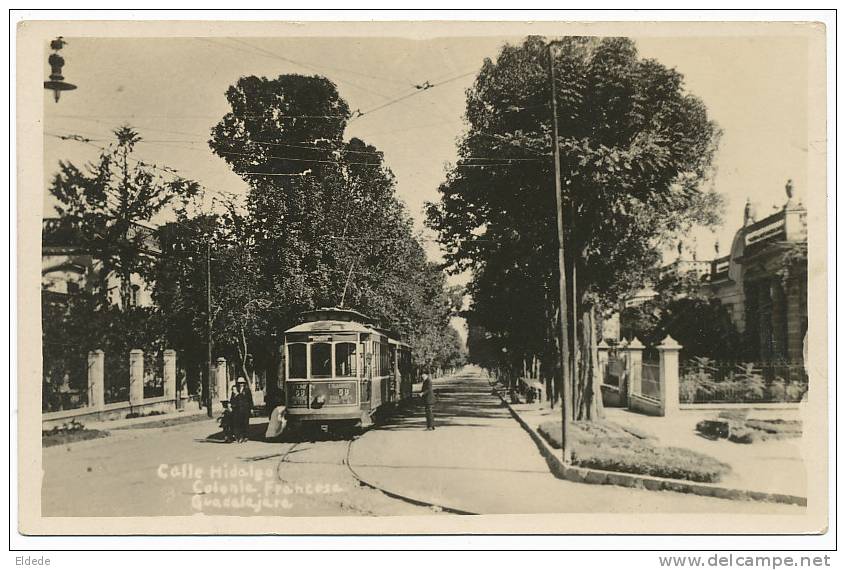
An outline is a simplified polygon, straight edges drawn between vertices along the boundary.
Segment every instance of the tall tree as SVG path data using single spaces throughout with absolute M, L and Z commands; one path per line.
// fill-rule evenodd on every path
M 442 270 L 429 263 L 413 234 L 411 220 L 395 193 L 396 181 L 378 149 L 360 139 L 344 140 L 344 132 L 351 112 L 331 81 L 319 76 L 284 75 L 276 78 L 241 77 L 226 93 L 231 109 L 213 129 L 209 145 L 250 185 L 243 225 L 255 264 L 259 269 L 257 288 L 265 292 L 269 303 L 264 318 L 278 330 L 288 327 L 298 312 L 319 306 L 338 305 L 359 309 L 412 340 L 448 335 L 447 327 L 451 311 Z
M 60 216 L 77 230 L 83 248 L 102 264 L 99 274 L 101 282 L 100 291 L 105 297 L 108 280 L 116 274 L 120 281 L 119 289 L 121 304 L 124 310 L 132 305 L 132 274 L 145 276 L 150 272 L 153 262 L 151 250 L 157 248 L 152 241 L 151 221 L 167 207 L 184 209 L 189 200 L 198 194 L 199 186 L 195 183 L 181 178 L 166 175 L 132 156 L 136 144 L 142 140 L 136 131 L 127 125 L 114 130 L 116 141 L 103 150 L 98 161 L 80 168 L 69 162 L 60 162 L 59 172 L 53 178 L 49 191 L 59 201 L 57 208 Z
M 595 367 L 596 309 L 615 303 L 622 295 L 643 284 L 646 273 L 660 261 L 662 250 L 695 224 L 709 225 L 717 222 L 720 201 L 715 192 L 704 190 L 720 133 L 701 101 L 684 90 L 682 74 L 653 60 L 639 58 L 634 42 L 626 38 L 567 37 L 554 48 L 561 171 L 569 268 L 575 266 L 575 290 L 566 294 L 577 299 L 577 323 L 568 317 L 569 333 L 577 338 L 578 377 L 574 379 L 574 416 L 578 419 L 593 419 L 601 410 Z M 558 313 L 556 202 L 553 176 L 548 42 L 532 36 L 520 45 L 505 46 L 495 62 L 486 60 L 467 96 L 467 133 L 458 145 L 459 160 L 440 188 L 441 201 L 429 207 L 428 224 L 438 231 L 452 269 L 473 269 L 472 291 L 477 324 L 509 338 L 519 349 L 541 354 L 547 371 L 553 371 Z

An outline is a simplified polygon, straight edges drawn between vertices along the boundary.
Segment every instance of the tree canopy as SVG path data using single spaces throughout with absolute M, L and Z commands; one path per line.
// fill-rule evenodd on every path
M 626 38 L 567 37 L 555 43 L 554 55 L 563 201 L 565 207 L 567 264 L 576 274 L 576 294 L 579 325 L 570 334 L 578 336 L 582 364 L 576 392 L 583 402 L 577 415 L 588 418 L 596 407 L 591 397 L 593 308 L 612 306 L 628 293 L 643 284 L 649 271 L 660 261 L 663 249 L 696 224 L 709 225 L 718 221 L 721 200 L 707 186 L 720 133 L 700 100 L 685 91 L 681 73 L 638 55 L 634 42 Z M 495 61 L 486 60 L 466 98 L 467 132 L 457 145 L 459 158 L 440 187 L 440 201 L 428 207 L 428 225 L 438 231 L 451 270 L 471 269 L 471 321 L 511 345 L 501 358 L 512 360 L 539 354 L 552 371 L 557 350 L 558 290 L 556 200 L 553 173 L 548 42 L 532 36 L 519 45 L 506 45 Z
M 152 269 L 153 260 L 150 243 L 152 220 L 167 207 L 182 212 L 189 201 L 199 193 L 200 187 L 195 182 L 161 173 L 154 167 L 132 157 L 135 145 L 142 140 L 136 131 L 127 125 L 114 130 L 115 141 L 102 151 L 97 162 L 80 167 L 68 162 L 61 162 L 48 191 L 58 200 L 57 209 L 61 218 L 73 227 L 83 249 L 91 253 L 102 264 L 100 294 L 105 295 L 107 281 L 114 273 L 120 278 L 120 297 L 122 306 L 127 309 L 132 303 L 131 277 L 134 273 L 146 277 Z
M 344 140 L 344 132 L 351 112 L 331 81 L 319 76 L 284 75 L 276 78 L 243 77 L 226 92 L 231 109 L 212 130 L 210 145 L 249 185 L 241 241 L 250 245 L 252 260 L 257 268 L 258 287 L 267 294 L 266 318 L 278 331 L 288 327 L 300 311 L 321 306 L 352 306 L 407 337 L 414 347 L 433 335 L 451 347 L 453 341 L 448 323 L 452 310 L 441 269 L 428 261 L 413 233 L 412 221 L 395 193 L 396 181 L 378 149 L 360 139 Z M 442 355 L 427 359 L 431 364 L 449 358 L 447 348 Z

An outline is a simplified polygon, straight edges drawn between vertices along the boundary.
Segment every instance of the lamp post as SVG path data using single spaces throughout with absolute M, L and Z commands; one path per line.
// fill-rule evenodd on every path
M 563 200 L 561 184 L 561 169 L 559 151 L 558 117 L 553 46 L 557 42 L 549 42 L 548 47 L 549 69 L 552 115 L 552 149 L 554 165 L 554 185 L 556 197 L 556 209 L 558 244 L 559 291 L 559 319 L 561 331 L 560 353 L 562 376 L 561 409 L 562 433 L 562 448 L 563 460 L 565 464 L 570 463 L 570 443 L 568 439 L 568 426 L 571 414 L 570 409 L 572 401 L 572 389 L 569 362 L 570 358 L 568 326 L 567 297 L 567 273 L 565 257 L 565 238 L 563 214 Z
M 58 53 L 66 43 L 61 36 L 51 42 L 50 47 L 55 51 L 48 57 L 48 62 L 51 67 L 51 73 L 48 81 L 44 81 L 44 88 L 53 91 L 54 97 L 54 101 L 58 102 L 62 91 L 67 91 L 77 89 L 76 85 L 65 82 L 62 73 L 62 68 L 65 62 L 64 58 Z

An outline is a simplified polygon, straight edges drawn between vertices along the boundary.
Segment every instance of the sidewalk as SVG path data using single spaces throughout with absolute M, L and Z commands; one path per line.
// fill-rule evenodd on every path
M 596 513 L 727 512 L 800 514 L 803 510 L 796 506 L 734 501 L 663 491 L 652 491 L 604 485 L 591 485 L 558 479 L 553 475 L 533 441 L 476 370 L 469 368 L 458 375 L 435 382 L 435 389 L 439 391 L 439 400 L 435 407 L 437 430 L 426 431 L 422 406 L 413 408 L 369 432 L 353 443 L 348 458 L 350 467 L 367 483 L 409 499 L 471 513 L 494 514 L 589 512 Z
M 731 466 L 732 472 L 724 477 L 720 484 L 727 487 L 807 497 L 807 476 L 802 455 L 802 439 L 767 440 L 750 444 L 737 444 L 724 439 L 710 440 L 697 434 L 694 426 L 703 419 L 715 419 L 718 412 L 683 412 L 672 418 L 652 417 L 634 413 L 622 408 L 610 408 L 605 410 L 607 419 L 625 427 L 630 427 L 655 438 L 660 445 L 687 448 L 713 457 Z M 796 414 L 789 411 L 782 411 L 780 415 L 784 419 L 793 419 Z M 752 411 L 749 418 L 758 418 L 763 416 Z

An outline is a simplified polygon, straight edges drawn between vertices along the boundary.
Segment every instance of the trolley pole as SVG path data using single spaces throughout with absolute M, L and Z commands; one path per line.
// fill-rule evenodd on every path
M 206 342 L 207 354 L 206 370 L 205 403 L 208 417 L 213 417 L 212 404 L 212 397 L 211 393 L 212 385 L 212 315 L 211 270 L 211 243 L 209 239 L 206 245 L 206 284 L 207 294 L 206 298 L 207 334 Z
M 561 183 L 561 170 L 559 150 L 558 117 L 555 75 L 553 41 L 548 45 L 549 67 L 549 74 L 551 93 L 552 119 L 552 148 L 554 165 L 558 243 L 559 289 L 559 319 L 561 330 L 560 352 L 562 376 L 561 407 L 562 431 L 562 446 L 563 460 L 566 465 L 570 462 L 570 443 L 568 439 L 568 426 L 571 414 L 570 407 L 572 402 L 569 360 L 569 345 L 567 299 L 567 275 L 565 257 L 565 238 L 563 214 L 563 201 Z

